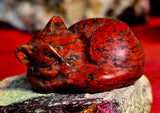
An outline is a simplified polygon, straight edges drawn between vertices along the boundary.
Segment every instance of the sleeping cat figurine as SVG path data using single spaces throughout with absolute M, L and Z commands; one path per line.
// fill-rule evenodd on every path
M 133 83 L 140 78 L 143 73 L 144 67 L 144 54 L 143 50 L 139 41 L 136 37 L 132 32 L 128 25 L 121 21 L 117 19 L 97 18 L 87 19 L 76 23 L 68 28 L 64 24 L 62 19 L 58 16 L 54 16 L 49 22 L 44 29 L 38 33 L 27 43 L 18 47 L 15 52 L 17 58 L 23 63 L 27 66 L 27 78 L 29 82 L 33 89 L 40 92 L 61 92 L 63 93 L 68 92 L 72 93 L 79 92 L 83 93 L 87 92 L 92 93 L 98 92 L 102 92 L 125 86 L 129 85 Z

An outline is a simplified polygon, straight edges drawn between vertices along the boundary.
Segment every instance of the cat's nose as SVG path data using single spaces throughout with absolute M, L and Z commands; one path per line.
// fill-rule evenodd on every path
M 31 65 L 31 55 L 34 48 L 33 46 L 28 44 L 23 44 L 25 45 L 22 45 L 18 47 L 17 48 L 15 52 L 15 54 L 19 61 L 20 61 L 26 65 L 28 66 Z

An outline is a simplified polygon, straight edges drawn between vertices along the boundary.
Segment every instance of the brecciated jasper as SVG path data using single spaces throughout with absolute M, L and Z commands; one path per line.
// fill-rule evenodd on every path
M 59 92 L 64 93 L 68 92 L 72 93 L 79 92 L 83 93 L 88 92 L 102 92 L 129 85 L 133 83 L 140 78 L 143 73 L 144 67 L 144 54 L 143 50 L 139 41 L 128 26 L 123 22 L 117 19 L 97 18 L 89 19 L 81 21 L 67 28 L 60 17 L 54 16 L 49 22 L 44 29 L 37 34 L 27 43 L 18 47 L 15 52 L 18 59 L 28 67 L 27 78 L 32 87 L 36 90 L 42 92 Z

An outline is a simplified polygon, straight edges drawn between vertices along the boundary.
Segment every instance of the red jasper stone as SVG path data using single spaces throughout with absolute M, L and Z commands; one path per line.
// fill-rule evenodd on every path
M 73 93 L 80 92 L 101 92 L 110 90 L 121 87 L 126 86 L 133 83 L 140 78 L 143 73 L 144 67 L 144 53 L 140 43 L 129 27 L 124 23 L 119 20 L 115 19 L 97 18 L 84 20 L 77 23 L 68 28 L 67 28 L 59 16 L 54 16 L 47 25 L 44 30 L 35 35 L 28 43 L 20 46 L 16 50 L 16 55 L 18 59 L 28 67 L 27 77 L 29 82 L 34 89 L 43 92 L 63 92 L 61 93 L 69 92 Z

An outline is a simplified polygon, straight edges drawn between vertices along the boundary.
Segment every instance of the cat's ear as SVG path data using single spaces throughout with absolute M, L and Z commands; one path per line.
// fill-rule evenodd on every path
M 54 34 L 52 35 L 56 34 L 54 35 L 59 35 L 63 33 L 64 33 L 65 30 L 65 34 L 68 30 L 67 27 L 64 23 L 62 19 L 58 16 L 53 16 L 48 23 L 42 32 L 48 34 Z
M 16 48 L 18 49 L 15 50 L 15 54 L 18 60 L 28 66 L 31 64 L 31 56 L 29 55 L 31 55 L 33 50 L 33 46 L 28 44 L 23 44 L 25 45 L 22 45 Z

